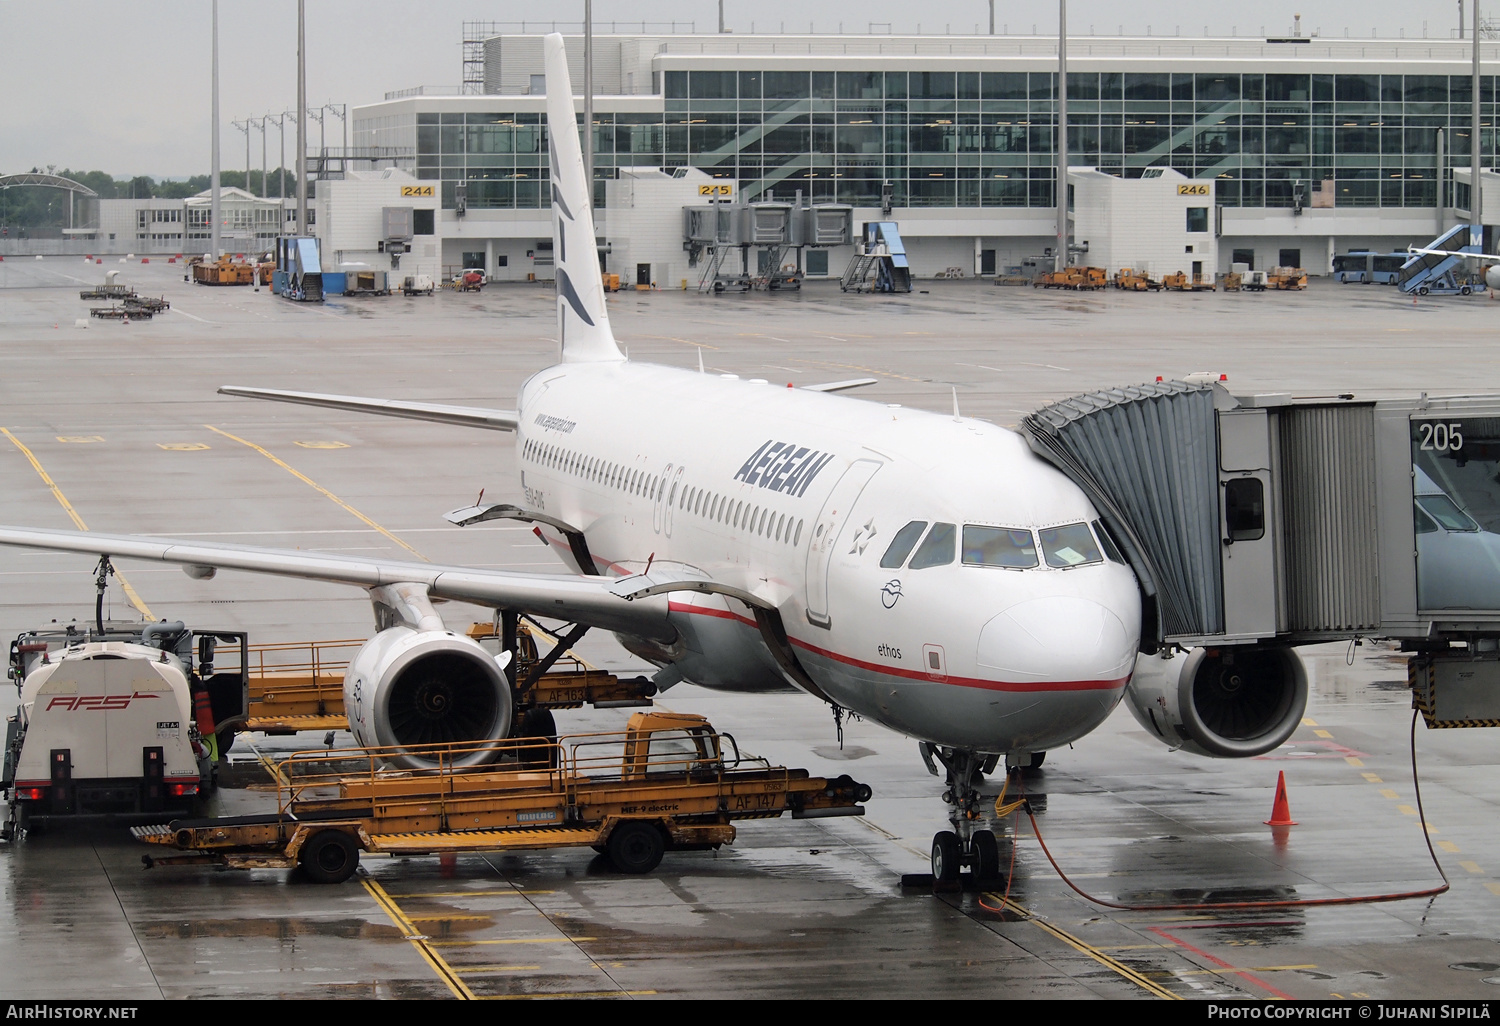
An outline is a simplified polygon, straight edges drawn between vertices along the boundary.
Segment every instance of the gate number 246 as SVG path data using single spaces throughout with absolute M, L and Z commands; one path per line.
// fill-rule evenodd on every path
M 1461 450 L 1463 443 L 1463 437 L 1461 431 L 1462 423 L 1420 422 L 1417 426 L 1421 436 L 1420 449 L 1443 452 Z

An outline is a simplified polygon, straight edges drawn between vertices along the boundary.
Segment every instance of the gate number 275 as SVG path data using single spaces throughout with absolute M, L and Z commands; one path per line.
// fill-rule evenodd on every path
M 1441 451 L 1456 451 L 1462 448 L 1463 438 L 1461 431 L 1461 423 L 1422 422 L 1417 425 L 1421 435 L 1420 449 L 1424 450 Z

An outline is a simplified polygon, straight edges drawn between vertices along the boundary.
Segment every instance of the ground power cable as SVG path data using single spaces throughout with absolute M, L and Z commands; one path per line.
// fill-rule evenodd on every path
M 1234 910 L 1338 906 L 1436 897 L 1450 890 L 1451 885 L 1433 847 L 1422 801 L 1417 766 L 1415 739 L 1418 712 L 1414 710 L 1411 724 L 1410 745 L 1412 777 L 1419 821 L 1431 860 L 1443 882 L 1441 886 L 1422 890 L 1373 895 L 1310 899 L 1297 899 L 1243 902 L 1203 902 L 1147 905 L 1135 905 L 1109 901 L 1089 894 L 1072 881 L 1064 871 L 1045 843 L 1029 801 L 1025 796 L 1024 783 L 1019 784 L 1022 794 L 1020 805 L 1028 817 L 1038 844 L 1059 878 L 1073 891 L 1089 902 L 1102 907 L 1124 911 L 1139 912 Z M 1009 905 L 1010 878 L 1001 906 L 988 905 L 981 895 L 979 905 L 989 911 L 1003 914 Z M 1015 845 L 1012 841 L 1012 878 Z

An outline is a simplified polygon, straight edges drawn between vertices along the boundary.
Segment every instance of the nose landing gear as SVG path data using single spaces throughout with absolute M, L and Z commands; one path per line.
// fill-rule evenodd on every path
M 941 798 L 950 805 L 950 819 L 954 829 L 941 831 L 934 836 L 931 854 L 932 872 L 935 886 L 953 885 L 959 880 L 962 867 L 968 867 L 971 881 L 979 886 L 1000 880 L 1001 873 L 998 841 L 991 830 L 976 827 L 980 820 L 978 781 L 998 764 L 998 756 L 973 751 L 942 748 L 923 742 L 920 753 L 930 770 L 936 775 L 935 759 L 946 771 L 947 788 Z

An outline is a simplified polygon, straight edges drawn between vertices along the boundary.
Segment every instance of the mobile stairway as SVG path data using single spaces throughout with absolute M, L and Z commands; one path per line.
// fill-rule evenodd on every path
M 1483 253 L 1483 231 L 1480 226 L 1461 224 L 1436 238 L 1427 246 L 1413 249 L 1409 258 L 1400 270 L 1397 282 L 1401 290 L 1408 294 L 1468 295 L 1473 291 L 1464 269 L 1467 255 Z
M 896 222 L 865 222 L 864 227 L 864 238 L 843 275 L 840 283 L 842 291 L 906 292 L 912 292 L 910 268 Z

